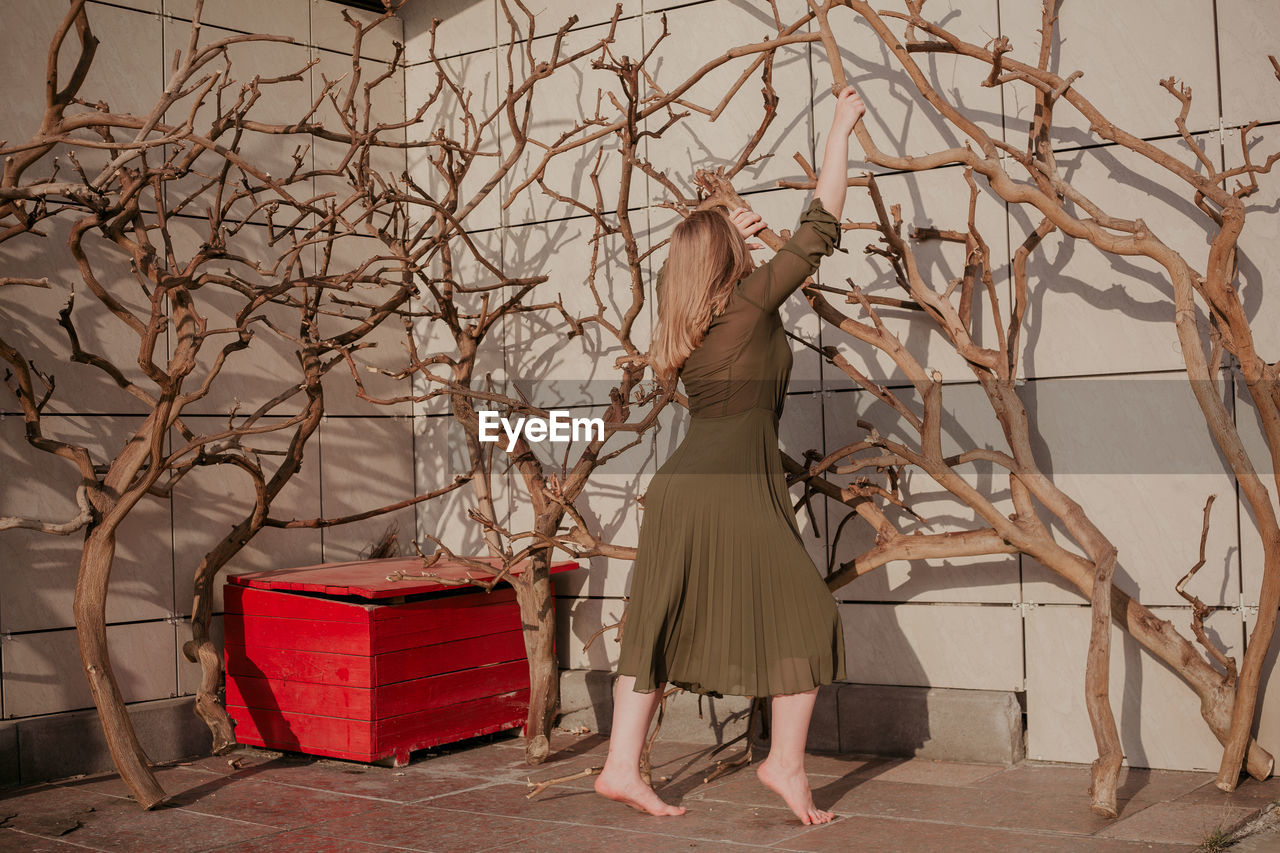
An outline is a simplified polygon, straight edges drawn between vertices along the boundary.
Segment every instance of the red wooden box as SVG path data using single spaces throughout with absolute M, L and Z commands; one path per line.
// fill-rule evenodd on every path
M 386 760 L 400 767 L 411 751 L 523 725 L 528 711 L 529 676 L 515 591 L 504 584 L 487 593 L 476 586 L 450 586 L 431 579 L 390 581 L 391 573 L 421 574 L 419 558 L 392 558 L 315 566 L 231 576 L 225 586 L 226 703 L 239 743 L 361 761 Z M 465 577 L 465 565 L 436 563 L 430 570 L 448 578 Z M 579 568 L 574 561 L 553 564 L 552 572 Z

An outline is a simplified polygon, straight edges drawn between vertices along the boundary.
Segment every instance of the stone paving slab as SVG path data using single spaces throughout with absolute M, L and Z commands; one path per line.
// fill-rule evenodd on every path
M 1249 821 L 1280 796 L 1280 780 L 1244 780 L 1232 795 L 1216 790 L 1210 774 L 1124 768 L 1119 787 L 1120 819 L 1107 821 L 1088 811 L 1088 766 L 1026 762 L 1014 766 L 838 754 L 811 754 L 807 764 L 818 805 L 837 812 L 837 820 L 825 826 L 804 826 L 756 779 L 753 765 L 704 781 L 717 762 L 742 756 L 741 742 L 713 755 L 708 745 L 660 741 L 653 748 L 654 775 L 660 795 L 687 808 L 683 817 L 654 818 L 595 795 L 590 776 L 557 785 L 531 799 L 529 783 L 569 775 L 602 764 L 609 742 L 598 735 L 557 734 L 549 760 L 533 768 L 524 763 L 523 742 L 513 735 L 493 735 L 447 749 L 423 751 L 405 768 L 390 768 L 253 749 L 164 766 L 156 771 L 172 802 L 147 813 L 136 807 L 119 778 L 107 774 L 0 792 L 0 851 L 209 851 L 255 853 L 385 853 L 389 851 L 634 851 L 747 850 L 1005 851 L 1131 853 L 1142 850 L 1191 851 L 1211 834 Z

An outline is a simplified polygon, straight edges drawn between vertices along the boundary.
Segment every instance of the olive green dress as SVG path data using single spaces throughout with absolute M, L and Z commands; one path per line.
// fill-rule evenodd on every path
M 689 356 L 681 371 L 691 415 L 686 438 L 656 473 L 646 493 L 618 667 L 619 674 L 635 676 L 635 691 L 651 692 L 663 681 L 702 694 L 760 696 L 796 693 L 845 678 L 843 631 L 836 603 L 803 544 L 786 485 L 777 430 L 793 359 L 777 309 L 841 242 L 837 220 L 815 199 L 789 241 L 768 261 L 738 282 L 723 312 L 714 318 L 702 343 Z

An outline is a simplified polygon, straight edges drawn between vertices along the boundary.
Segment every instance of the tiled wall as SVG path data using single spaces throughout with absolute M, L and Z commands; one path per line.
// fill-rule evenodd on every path
M 1121 262 L 1052 235 L 1031 261 L 1033 300 L 1024 359 L 1028 407 L 1041 425 L 1048 468 L 1121 549 L 1117 581 L 1185 631 L 1191 615 L 1172 586 L 1195 560 L 1201 507 L 1208 492 L 1219 493 L 1206 565 L 1192 589 L 1217 609 L 1208 624 L 1237 655 L 1253 622 L 1259 583 L 1257 534 L 1211 448 L 1181 373 L 1167 288 L 1149 264 Z M 1030 756 L 1075 762 L 1095 757 L 1081 692 L 1089 613 L 1083 599 L 1029 559 L 991 557 L 884 567 L 840 590 L 852 681 L 1026 691 Z M 1077 86 L 1122 126 L 1188 158 L 1171 124 L 1177 104 L 1156 82 L 1174 72 L 1195 89 L 1190 125 L 1215 159 L 1238 160 L 1238 143 L 1218 130 L 1257 117 L 1262 152 L 1279 142 L 1280 89 L 1264 56 L 1280 35 L 1280 9 L 1261 0 L 1087 1 L 1062 8 L 1059 68 L 1085 70 Z M 192 692 L 198 670 L 181 658 L 193 566 L 236 515 L 213 499 L 242 493 L 233 475 L 210 474 L 132 516 L 113 578 L 109 636 L 127 699 L 142 700 Z M 328 516 L 385 503 L 442 485 L 463 468 L 443 401 L 390 410 L 363 405 L 336 374 L 315 457 L 277 504 L 279 515 Z M 0 653 L 6 718 L 88 706 L 70 624 L 76 544 L 10 530 L 0 536 Z M 504 209 L 496 192 L 471 218 L 475 242 L 514 275 L 546 274 L 537 298 L 563 296 L 568 310 L 587 310 L 590 221 L 533 187 Z M 1156 767 L 1216 767 L 1219 749 L 1199 718 L 1196 698 L 1168 669 L 1116 634 L 1113 700 L 1129 762 Z M 740 174 L 736 184 L 775 227 L 791 227 L 808 199 L 775 183 L 801 177 L 791 154 L 820 152 L 832 104 L 821 48 L 802 45 L 780 50 L 772 76 L 782 103 L 760 149 L 774 155 Z M 1199 267 L 1206 235 L 1184 189 L 1125 152 L 1095 144 L 1063 107 L 1054 148 L 1065 174 L 1119 216 L 1140 216 Z M 442 18 L 436 50 L 474 92 L 473 106 L 491 108 L 506 85 L 508 26 L 495 0 L 411 0 L 404 13 L 404 105 L 411 113 L 434 76 L 425 58 L 430 18 Z M 658 80 L 670 83 L 728 47 L 762 38 L 773 26 L 768 4 L 733 0 L 626 0 L 615 53 L 638 56 L 657 39 L 664 10 L 671 34 L 659 51 Z M 508 318 L 482 364 L 496 379 L 557 381 L 543 404 L 590 409 L 611 377 L 618 347 L 598 332 L 566 340 L 544 333 L 555 317 Z M 846 69 L 869 103 L 868 128 L 886 151 L 918 153 L 960 141 L 924 105 L 865 24 L 839 9 L 833 16 Z M 104 75 L 131 105 L 155 99 L 190 0 L 139 0 L 132 3 L 90 3 Z M 853 439 L 855 415 L 893 426 L 843 377 L 798 343 L 781 441 L 789 453 L 833 450 Z M 610 634 L 583 651 L 584 640 L 620 614 L 631 565 L 598 557 L 559 584 L 560 652 L 565 666 L 609 670 L 618 656 Z M 598 472 L 579 507 L 613 542 L 634 546 L 640 517 L 633 500 L 681 438 L 685 418 L 670 413 L 658 432 Z M 686 189 L 693 168 L 731 162 L 760 119 L 755 78 L 714 125 L 696 116 L 647 145 L 646 156 Z M 290 34 L 328 64 L 342 60 L 335 8 L 323 0 L 268 4 L 209 0 L 208 25 Z M 0 420 L 0 512 L 19 500 L 51 518 L 67 514 L 73 482 L 64 466 L 30 453 L 13 416 Z M 988 131 L 1017 143 L 1031 110 L 1024 91 L 984 88 L 982 68 L 937 55 L 916 54 L 927 74 Z M 1 138 L 33 125 L 44 37 L 56 23 L 57 10 L 10 0 L 0 70 L 30 92 L 5 107 Z M 1280 299 L 1262 294 L 1264 277 L 1279 261 L 1273 186 L 1264 185 L 1241 241 L 1244 292 L 1264 354 L 1275 357 Z M 235 571 L 353 557 L 386 523 L 378 520 L 316 532 L 265 532 L 230 568 Z M 956 169 L 924 174 L 882 174 L 881 187 L 909 224 L 962 227 L 968 195 Z M 999 432 L 969 374 L 943 341 L 920 330 L 903 337 L 915 353 L 945 375 L 956 443 L 997 442 Z M 928 11 L 980 43 L 1003 32 L 1021 58 L 1034 50 L 1039 4 L 1020 0 L 940 3 Z M 85 374 L 68 371 L 66 382 L 85 409 L 57 412 L 68 432 L 107 442 L 138 415 Z M 430 534 L 459 549 L 480 550 L 465 490 L 398 514 L 402 537 Z M 594 108 L 596 88 L 618 86 L 608 73 L 585 69 L 541 85 L 534 102 L 543 133 Z M 817 320 L 797 296 L 782 309 L 786 325 L 808 343 L 834 345 L 883 382 L 902 384 L 893 366 Z M 581 18 L 565 43 L 570 50 L 599 38 L 614 4 L 545 0 L 535 5 L 537 34 L 549 37 L 570 13 Z M 1026 214 L 983 191 L 977 220 L 1002 271 L 1032 224 Z M 658 185 L 643 180 L 632 191 L 632 220 L 645 242 L 668 234 L 673 220 Z M 890 292 L 890 283 L 847 236 L 852 252 L 825 261 L 821 277 Z M 913 506 L 939 530 L 962 528 L 973 520 L 921 477 L 912 478 Z M 617 246 L 604 244 L 594 273 L 612 312 L 626 300 L 626 264 Z M 820 507 L 799 519 L 815 561 L 823 566 L 841 509 Z M 500 521 L 521 530 L 529 512 L 522 485 L 507 471 L 497 478 Z M 586 191 L 595 148 L 548 171 L 548 184 L 560 191 Z M 1280 680 L 1273 679 L 1261 713 L 1263 745 L 1280 751 Z M 709 106 L 742 66 L 708 77 L 688 95 Z M 868 546 L 866 529 L 851 521 L 836 548 L 839 561 Z M 616 192 L 617 154 L 605 143 L 602 189 Z M 950 248 L 923 255 L 935 276 L 957 260 Z M 803 14 L 804 0 L 779 0 L 784 20 Z M 270 362 L 240 365 L 247 389 Z M 867 218 L 856 189 L 845 208 L 850 219 Z M 652 304 L 637 324 L 636 340 L 648 342 Z M 1174 439 L 1169 424 L 1185 424 L 1193 445 Z M 528 174 L 526 162 L 502 185 L 508 191 Z M 409 171 L 426 179 L 418 154 L 409 153 Z M 986 473 L 975 472 L 974 482 L 1002 493 Z M 482 282 L 485 274 L 473 263 L 461 273 Z M 34 296 L 14 311 L 41 313 Z M 543 59 L 552 40 L 541 38 L 534 50 Z M 243 61 L 285 62 L 277 53 Z
M 1247 513 L 1234 505 L 1234 483 L 1216 456 L 1183 376 L 1167 284 L 1148 262 L 1119 260 L 1052 235 L 1030 261 L 1033 296 L 1023 357 L 1025 399 L 1042 432 L 1042 462 L 1120 548 L 1119 583 L 1189 635 L 1190 610 L 1172 587 L 1196 558 L 1201 508 L 1208 493 L 1219 494 L 1204 567 L 1190 588 L 1217 609 L 1209 621 L 1213 635 L 1238 656 L 1257 606 L 1259 545 Z M 1087 762 L 1096 756 L 1082 699 L 1089 612 L 1084 598 L 1030 559 L 1010 556 L 890 564 L 840 589 L 852 681 L 1025 691 L 1031 757 Z M 1076 86 L 1120 125 L 1191 162 L 1173 124 L 1178 105 L 1157 82 L 1173 73 L 1194 89 L 1189 126 L 1217 162 L 1239 160 L 1237 139 L 1218 130 L 1259 118 L 1260 152 L 1275 146 L 1280 90 L 1265 57 L 1280 29 L 1280 6 L 1245 0 L 1110 3 L 1064 3 L 1056 59 L 1062 71 L 1084 70 Z M 1186 189 L 1133 155 L 1090 137 L 1086 122 L 1065 105 L 1059 109 L 1054 147 L 1063 173 L 1116 216 L 1139 216 L 1197 266 L 1203 266 L 1207 233 Z M 1199 717 L 1197 698 L 1169 670 L 1116 633 L 1113 702 L 1129 762 L 1156 767 L 1215 768 L 1221 751 Z M 760 149 L 774 156 L 740 174 L 737 185 L 774 226 L 791 227 L 807 200 L 803 192 L 775 188 L 777 180 L 801 178 L 791 154 L 820 152 L 832 108 L 825 54 L 819 45 L 780 49 L 772 78 L 782 103 Z M 731 0 L 624 2 L 615 53 L 635 56 L 655 44 L 665 10 L 670 34 L 658 53 L 658 81 L 670 84 L 731 46 L 757 40 L 773 29 L 768 4 Z M 846 70 L 869 104 L 868 127 L 883 150 L 919 154 L 963 141 L 926 106 L 867 25 L 844 9 L 831 14 Z M 490 249 L 505 258 L 513 274 L 547 274 L 546 295 L 585 300 L 590 222 L 535 192 L 504 210 L 491 205 L 484 224 L 507 225 Z M 833 450 L 857 437 L 854 420 L 868 417 L 887 430 L 895 424 L 811 350 L 796 343 L 791 393 L 781 427 L 784 450 Z M 560 653 L 565 666 L 609 670 L 618 656 L 611 634 L 583 651 L 583 641 L 621 612 L 630 564 L 599 558 L 560 585 Z M 508 24 L 496 0 L 431 3 L 442 23 L 437 48 L 488 104 L 505 88 Z M 732 162 L 760 120 L 759 81 L 754 77 L 715 124 L 696 115 L 647 145 L 647 157 L 683 187 L 696 167 Z M 580 507 L 620 544 L 635 544 L 641 511 L 628 504 L 681 439 L 684 418 L 671 416 L 654 439 L 603 470 Z M 1016 144 L 1024 137 L 1031 109 L 1026 89 L 983 87 L 983 68 L 941 55 L 914 54 L 934 83 L 991 134 Z M 506 329 L 505 376 L 580 380 L 583 404 L 592 398 L 586 379 L 606 378 L 615 353 L 604 339 L 550 342 L 524 331 L 519 322 Z M 944 372 L 948 409 L 957 413 L 946 438 L 957 445 L 1000 446 L 1000 430 L 971 374 L 942 338 L 917 327 L 902 337 L 923 362 Z M 887 201 L 901 204 L 905 223 L 962 229 L 969 197 L 958 168 L 903 175 L 855 161 L 850 170 L 875 170 Z M 1018 0 L 944 1 L 928 13 L 979 44 L 1004 33 L 1018 58 L 1035 60 L 1040 4 Z M 1263 351 L 1275 358 L 1280 299 L 1261 293 L 1264 271 L 1275 269 L 1274 181 L 1263 187 L 1242 240 L 1244 289 Z M 1008 259 L 1035 223 L 984 188 L 976 217 L 998 267 L 997 286 L 1008 311 Z M 891 362 L 831 328 L 823 329 L 797 296 L 782 309 L 787 327 L 809 342 L 835 346 L 875 378 L 901 387 L 903 378 Z M 593 106 L 596 88 L 617 89 L 610 76 L 588 70 L 545 85 L 533 103 L 549 121 L 571 120 Z M 581 18 L 567 41 L 576 47 L 599 35 L 614 4 L 548 0 L 537 5 L 537 33 L 550 36 L 571 13 Z M 939 531 L 972 525 L 972 515 L 921 476 L 911 476 L 913 507 Z M 892 283 L 849 236 L 850 253 L 824 261 L 820 276 L 891 294 Z M 674 222 L 659 185 L 633 194 L 634 219 L 660 240 Z M 823 566 L 841 508 L 818 508 L 815 524 L 800 516 L 814 560 Z M 596 150 L 547 173 L 556 191 L 584 190 Z M 1280 683 L 1274 683 L 1261 709 L 1263 745 L 1280 750 Z M 415 35 L 424 24 L 409 15 L 407 92 L 432 74 Z M 744 65 L 740 62 L 707 77 L 689 96 L 709 107 Z M 842 533 L 835 558 L 844 561 L 871 545 L 868 530 L 855 520 Z M 928 276 L 950 275 L 959 257 L 953 247 L 920 250 Z M 621 259 L 607 254 L 597 273 L 625 285 Z M 845 216 L 870 219 L 870 204 L 852 189 Z M 1007 501 L 1007 488 L 979 470 L 972 480 Z M 780 15 L 792 21 L 808 7 L 802 0 L 781 0 Z M 616 186 L 617 164 L 606 145 L 603 186 Z M 523 487 L 510 486 L 519 519 Z

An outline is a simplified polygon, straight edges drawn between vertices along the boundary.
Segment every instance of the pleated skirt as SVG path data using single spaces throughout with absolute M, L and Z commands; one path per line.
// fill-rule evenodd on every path
M 649 692 L 664 682 L 707 695 L 767 696 L 796 693 L 846 678 L 843 631 L 836 603 L 805 547 L 791 508 L 772 409 L 753 408 L 739 414 L 715 418 L 693 417 L 684 441 L 656 473 L 646 493 L 630 595 L 621 642 L 618 674 L 635 676 L 635 691 Z

